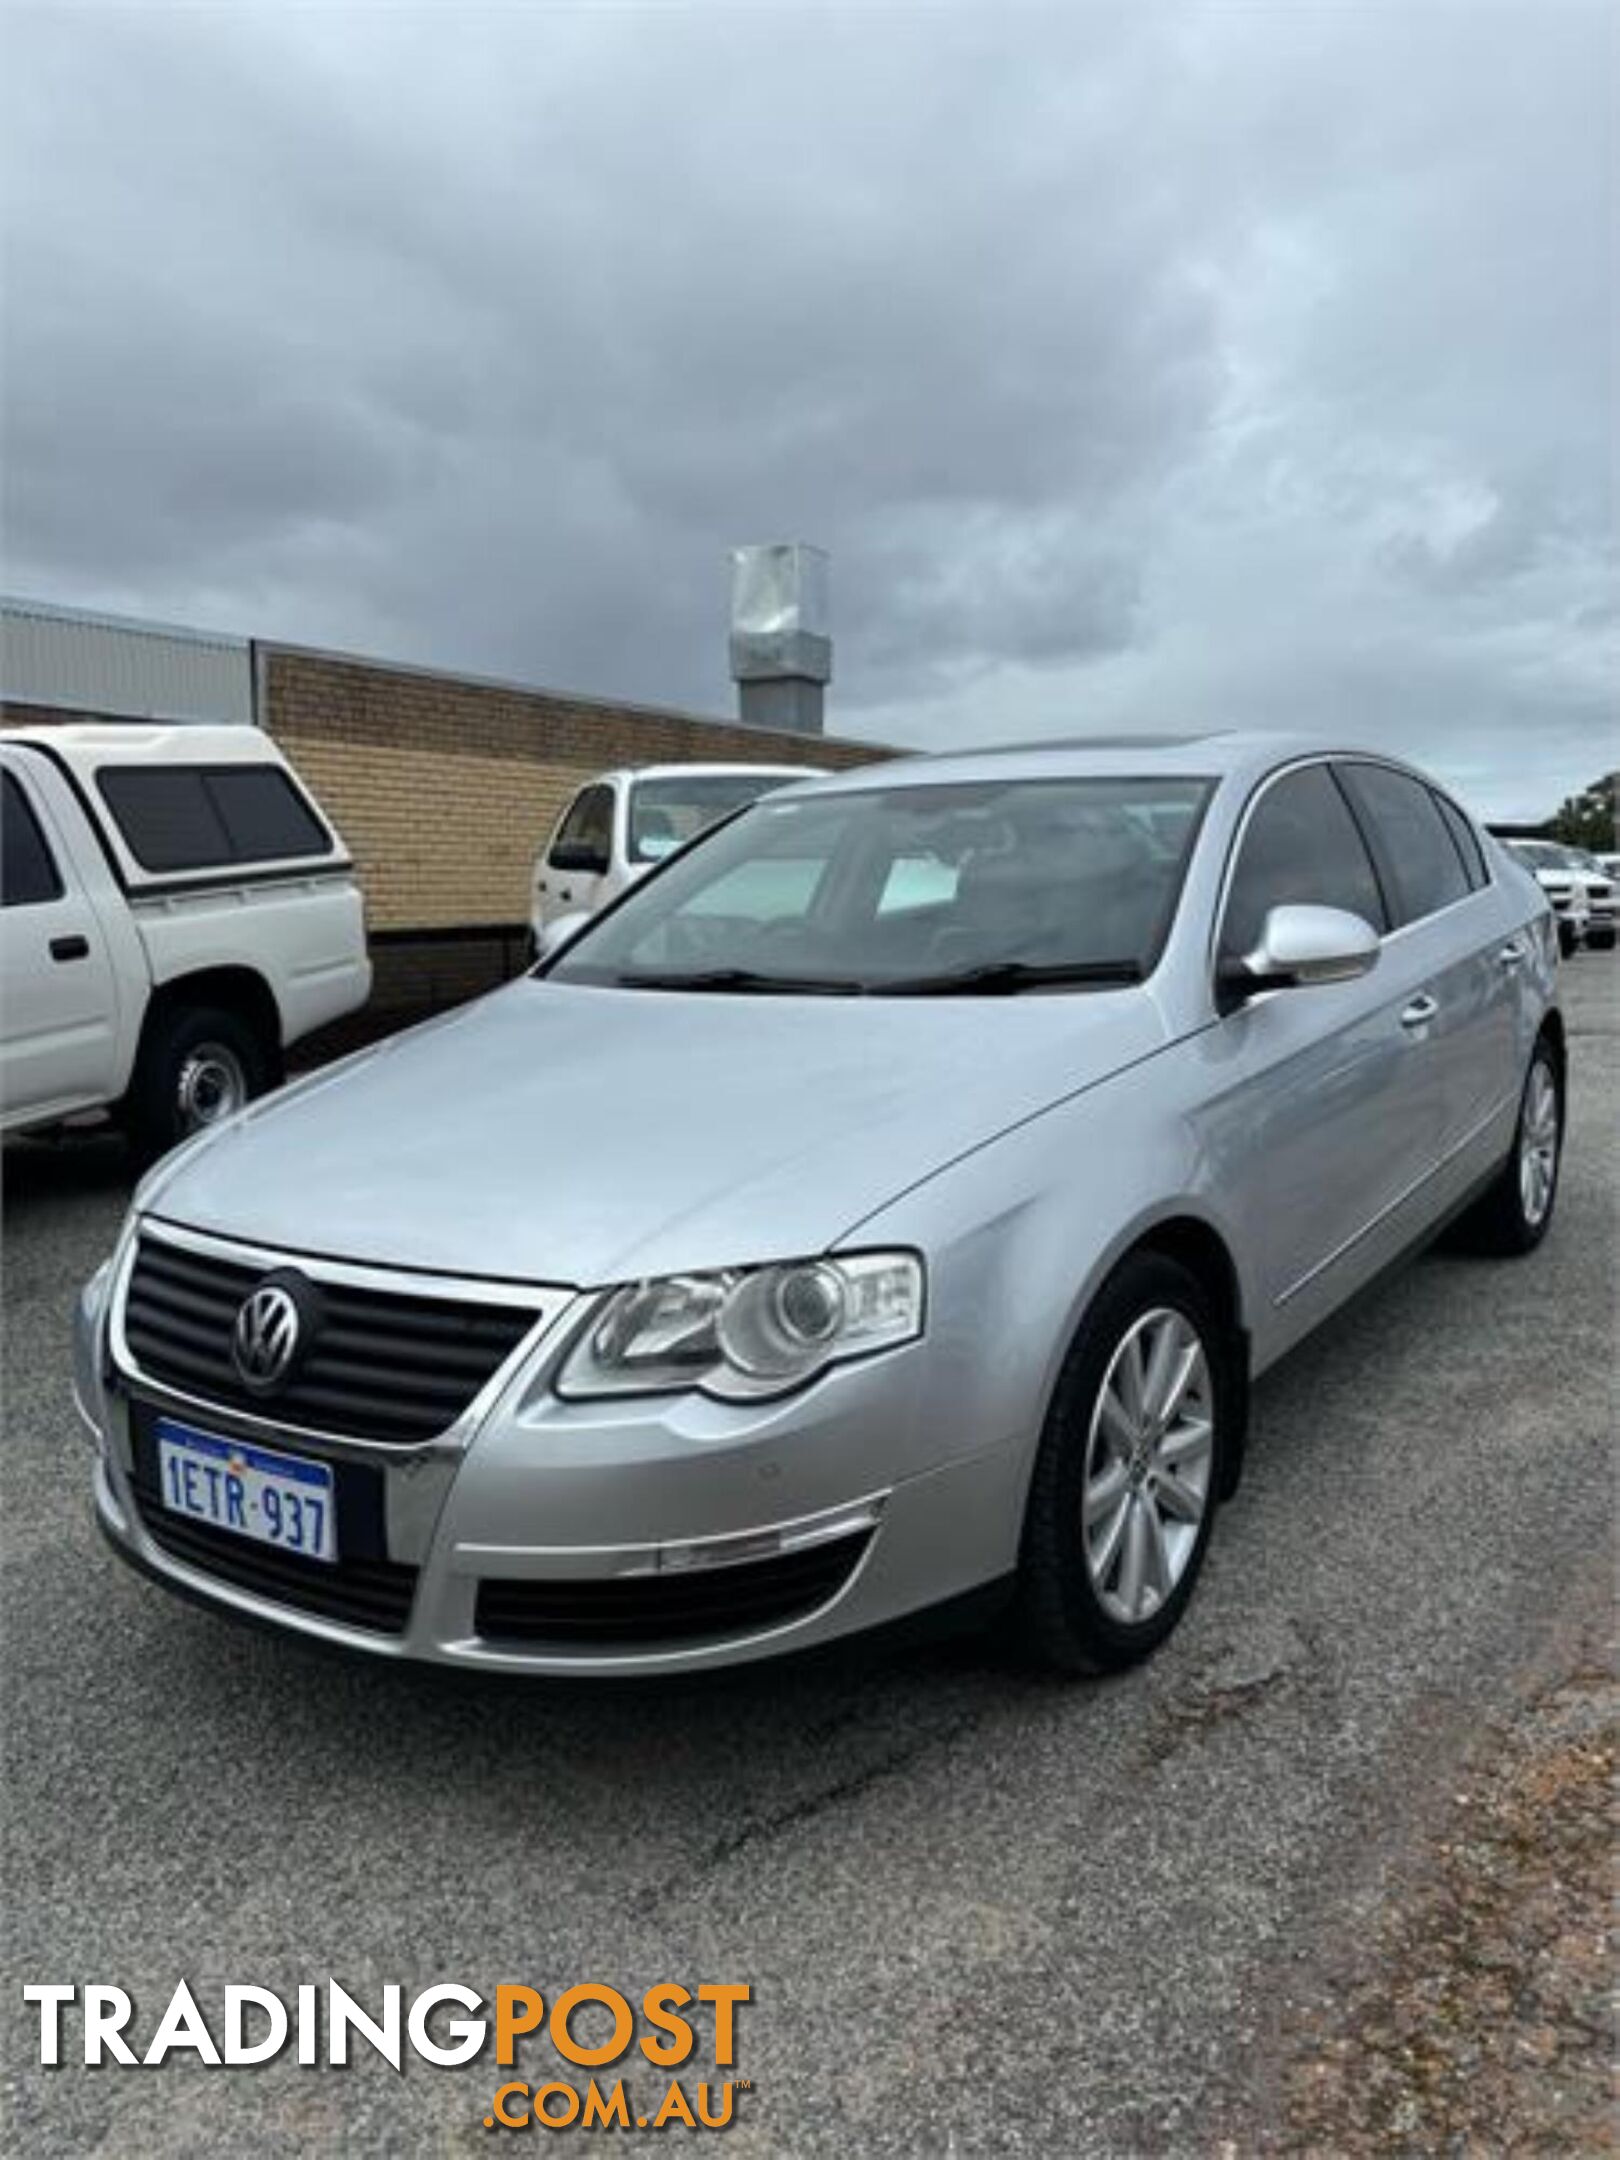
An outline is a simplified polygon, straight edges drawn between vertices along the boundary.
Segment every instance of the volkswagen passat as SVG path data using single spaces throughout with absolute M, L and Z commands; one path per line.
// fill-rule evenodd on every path
M 1534 880 L 1421 774 L 1383 758 L 1240 735 L 1021 749 L 870 767 L 765 799 L 681 852 L 520 982 L 287 1090 L 185 1147 L 153 1173 L 79 1311 L 76 1388 L 99 1445 L 95 1504 L 113 1545 L 157 1580 L 222 1608 L 370 1651 L 471 1667 L 598 1674 L 716 1664 L 811 1645 L 982 1592 L 1009 1596 L 1027 1644 L 1064 1668 L 1118 1665 L 1148 1653 L 1179 1620 L 1242 1457 L 1248 1385 L 1379 1271 L 1458 1215 L 1495 1251 L 1525 1253 L 1545 1234 L 1556 1194 L 1565 1089 L 1553 922 Z

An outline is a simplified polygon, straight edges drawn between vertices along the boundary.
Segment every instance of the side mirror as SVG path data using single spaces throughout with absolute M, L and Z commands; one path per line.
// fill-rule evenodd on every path
M 581 874 L 604 875 L 610 868 L 607 854 L 591 841 L 565 840 L 555 843 L 546 859 L 551 869 Z
M 591 919 L 589 912 L 576 911 L 555 918 L 545 926 L 537 942 L 537 957 L 542 960 L 553 958 L 582 931 Z
M 1275 907 L 1267 912 L 1259 944 L 1248 954 L 1221 963 L 1220 983 L 1236 998 L 1267 990 L 1316 986 L 1350 981 L 1368 973 L 1380 957 L 1380 937 L 1369 922 L 1353 912 L 1325 906 L 1300 904 Z

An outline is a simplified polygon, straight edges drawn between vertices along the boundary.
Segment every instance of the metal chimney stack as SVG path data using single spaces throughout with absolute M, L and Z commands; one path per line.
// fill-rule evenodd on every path
M 731 673 L 738 686 L 739 714 L 744 724 L 806 735 L 824 734 L 825 687 L 831 678 L 831 645 L 828 604 L 828 558 L 823 550 L 799 542 L 742 546 L 732 551 Z

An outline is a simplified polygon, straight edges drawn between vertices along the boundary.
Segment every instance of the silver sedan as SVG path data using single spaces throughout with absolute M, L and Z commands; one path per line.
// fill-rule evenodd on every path
M 1553 921 L 1534 879 L 1425 776 L 1387 758 L 1238 734 L 1036 747 L 873 766 L 774 795 L 695 842 L 506 990 L 285 1090 L 183 1148 L 150 1176 L 78 1315 L 76 1389 L 97 1444 L 96 1508 L 114 1548 L 156 1580 L 216 1607 L 377 1654 L 483 1669 L 600 1675 L 708 1666 L 801 1648 L 945 1606 L 1005 1606 L 1033 1654 L 1077 1671 L 1138 1660 L 1178 1624 L 1241 1466 L 1249 1385 L 1377 1274 L 1454 1222 L 1493 1252 L 1527 1254 L 1546 1233 L 1556 1197 L 1566 1072 Z

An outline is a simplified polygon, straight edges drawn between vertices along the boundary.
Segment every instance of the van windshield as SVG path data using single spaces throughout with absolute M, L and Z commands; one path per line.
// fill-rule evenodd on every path
M 1211 783 L 1205 778 L 1017 780 L 879 787 L 760 802 L 671 863 L 578 937 L 541 972 L 560 981 L 627 988 L 896 995 L 1114 984 L 1139 980 L 1150 971 L 1165 940 Z
M 1556 843 L 1528 841 L 1515 843 L 1515 852 L 1534 868 L 1544 870 L 1571 870 L 1584 867 L 1575 852 Z
M 808 774 L 761 771 L 706 775 L 660 777 L 637 780 L 631 786 L 629 805 L 629 851 L 632 862 L 660 861 L 713 824 L 773 789 L 780 788 Z

